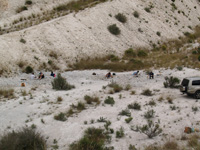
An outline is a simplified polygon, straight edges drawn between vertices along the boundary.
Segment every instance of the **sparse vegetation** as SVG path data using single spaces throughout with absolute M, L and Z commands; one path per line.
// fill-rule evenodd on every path
M 153 95 L 151 90 L 147 89 L 146 90 L 142 90 L 144 91 L 140 94 L 147 96 L 152 96 Z
M 14 89 L 0 89 L 0 97 L 11 99 L 15 97 L 14 94 Z
M 126 116 L 130 117 L 131 115 L 131 111 L 130 113 L 129 109 L 124 109 L 126 110 L 123 110 L 118 114 L 122 116 Z
M 97 105 L 100 104 L 100 101 L 98 97 L 93 97 L 86 95 L 85 94 L 84 99 L 87 103 L 88 104 L 92 104 L 93 102 L 97 104 Z
M 66 121 L 67 120 L 66 115 L 67 114 L 60 112 L 62 113 L 58 113 L 60 114 L 54 116 L 54 119 L 57 120 L 62 121 Z
M 140 132 L 145 134 L 150 138 L 152 138 L 158 135 L 162 132 L 162 130 L 159 126 L 159 124 L 154 124 L 152 120 L 148 120 L 146 125 L 141 126 L 143 127 L 136 126 L 136 129 L 133 125 L 131 128 L 133 131 Z
M 117 131 L 116 132 L 116 138 L 120 138 L 124 137 L 124 129 L 122 127 Z
M 120 85 L 115 82 L 113 82 L 107 85 L 112 88 L 113 88 L 114 92 L 116 93 L 122 91 L 120 90 L 124 90 L 123 89 Z
M 144 116 L 146 119 L 150 119 L 154 117 L 155 113 L 156 112 L 152 109 L 153 110 L 147 110 L 149 111 L 145 112 Z
M 106 148 L 105 143 L 109 141 L 110 137 L 107 132 L 104 131 L 104 129 L 96 128 L 88 128 L 85 132 L 83 137 L 78 141 L 75 142 L 70 145 L 70 150 L 102 150 Z
M 141 110 L 141 105 L 139 103 L 135 102 L 133 103 L 128 105 L 129 110 L 130 109 Z

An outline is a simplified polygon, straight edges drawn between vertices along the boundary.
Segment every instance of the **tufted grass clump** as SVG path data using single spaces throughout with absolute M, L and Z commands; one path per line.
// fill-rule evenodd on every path
M 60 112 L 62 113 L 58 113 L 60 114 L 54 116 L 54 119 L 57 120 L 62 121 L 66 121 L 67 120 L 66 115 L 67 114 Z
M 129 109 L 124 109 L 126 110 L 123 110 L 118 114 L 122 116 L 126 116 L 130 117 L 131 115 L 131 111 L 130 113 Z
M 138 50 L 137 55 L 139 57 L 145 57 L 149 55 L 143 50 Z
M 93 97 L 86 95 L 85 94 L 84 99 L 87 103 L 88 104 L 96 103 L 97 105 L 100 104 L 100 101 L 98 97 Z
M 108 28 L 109 32 L 114 35 L 118 35 L 122 32 L 121 31 L 117 26 L 116 24 L 111 24 L 113 25 L 109 25 Z
M 125 119 L 126 123 L 129 123 L 131 120 L 132 122 L 132 119 L 134 118 L 130 117 Z
M 144 91 L 140 94 L 147 96 L 152 96 L 153 95 L 151 90 L 147 89 L 146 90 L 142 90 Z
M 109 96 L 104 100 L 104 103 L 112 105 L 116 104 L 115 103 L 114 98 Z
M 100 128 L 96 128 L 92 127 L 93 128 L 88 128 L 85 132 L 83 137 L 78 141 L 76 141 L 71 144 L 70 145 L 70 150 L 104 150 L 106 148 L 105 144 L 110 141 L 110 135 L 109 137 L 108 132 L 105 132 L 105 130 Z
M 147 119 L 153 118 L 155 116 L 155 112 L 152 108 L 152 110 L 147 110 L 149 111 L 145 112 L 144 117 Z
M 129 110 L 130 109 L 141 110 L 141 105 L 139 103 L 135 102 L 128 105 Z
M 119 14 L 115 15 L 115 17 L 118 21 L 122 23 L 126 23 L 127 19 L 125 15 L 121 13 L 117 13 Z
M 75 88 L 75 86 L 74 85 L 70 85 L 66 80 L 66 79 L 62 77 L 60 73 L 58 73 L 56 78 L 52 81 L 52 85 L 53 89 L 60 90 L 69 90 L 73 88 Z
M 47 147 L 45 139 L 41 134 L 34 129 L 28 128 L 23 128 L 17 131 L 13 131 L 5 134 L 0 138 L 0 149 L 3 150 L 47 150 Z
M 124 128 L 121 127 L 117 132 L 116 130 L 116 138 L 120 138 L 124 137 L 125 133 L 124 135 Z
M 112 88 L 113 88 L 114 92 L 116 93 L 122 91 L 123 89 L 120 85 L 115 82 L 111 82 L 111 83 L 107 85 Z
M 128 48 L 130 49 L 125 50 L 124 55 L 126 57 L 136 57 L 136 53 L 132 48 Z

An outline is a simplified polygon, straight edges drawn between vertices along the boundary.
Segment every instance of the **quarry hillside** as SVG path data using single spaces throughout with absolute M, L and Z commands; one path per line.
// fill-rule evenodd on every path
M 0 59 L 1 73 L 19 73 L 25 67 L 29 65 L 37 70 L 48 68 L 49 65 L 56 64 L 58 65 L 53 69 L 64 70 L 68 69 L 68 65 L 83 58 L 93 58 L 113 54 L 118 56 L 122 56 L 127 48 L 147 48 L 151 49 L 153 45 L 182 37 L 187 32 L 192 33 L 195 26 L 199 25 L 200 19 L 200 0 L 111 0 L 100 0 L 95 1 L 90 5 L 81 10 L 71 11 L 62 11 L 56 8 L 71 1 L 68 0 L 33 0 L 28 2 L 24 0 L 0 0 Z M 117 35 L 111 34 L 108 29 L 108 26 L 115 24 L 121 32 Z M 126 17 L 126 22 L 121 22 L 115 17 L 119 13 Z

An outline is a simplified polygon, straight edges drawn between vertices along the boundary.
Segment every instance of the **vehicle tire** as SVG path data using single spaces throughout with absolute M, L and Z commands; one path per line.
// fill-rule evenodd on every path
M 196 99 L 200 99 L 200 91 L 196 91 L 194 95 L 194 96 Z

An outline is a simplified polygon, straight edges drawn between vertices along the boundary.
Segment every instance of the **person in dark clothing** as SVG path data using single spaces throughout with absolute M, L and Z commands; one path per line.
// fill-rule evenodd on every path
M 149 79 L 154 79 L 154 73 L 151 71 L 149 74 Z

